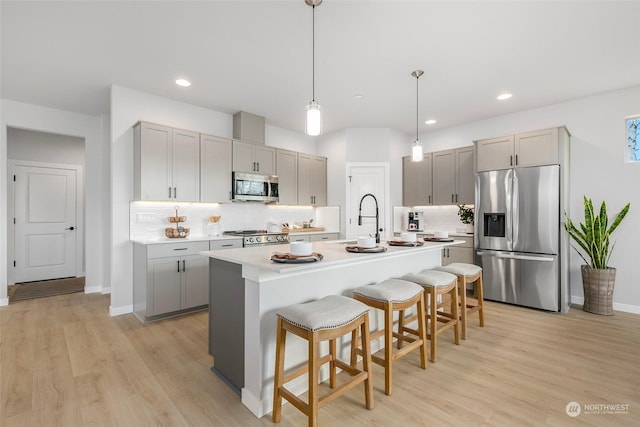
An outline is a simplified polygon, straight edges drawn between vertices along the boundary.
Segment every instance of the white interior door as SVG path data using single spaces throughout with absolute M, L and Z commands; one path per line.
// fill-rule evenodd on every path
M 15 283 L 76 276 L 77 226 L 77 171 L 73 169 L 16 165 L 14 169 L 15 179 L 14 191 L 15 243 L 14 255 L 15 259 L 14 277 Z
M 387 198 L 388 188 L 388 164 L 373 163 L 369 164 L 362 163 L 358 164 L 347 164 L 347 204 L 346 239 L 353 239 L 360 235 L 370 235 L 375 236 L 376 230 L 376 201 L 371 197 L 362 198 L 367 194 L 374 194 L 378 207 L 378 225 L 384 230 L 380 233 L 383 238 L 387 233 L 388 226 L 387 222 L 388 214 Z M 357 224 L 361 205 L 362 225 Z

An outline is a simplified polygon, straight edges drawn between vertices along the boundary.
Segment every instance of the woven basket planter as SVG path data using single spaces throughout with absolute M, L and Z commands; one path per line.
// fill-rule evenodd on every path
M 584 293 L 584 301 L 583 310 L 591 313 L 603 315 L 613 315 L 613 297 L 616 269 L 610 267 L 606 269 L 596 269 L 586 265 L 582 265 L 581 268 Z

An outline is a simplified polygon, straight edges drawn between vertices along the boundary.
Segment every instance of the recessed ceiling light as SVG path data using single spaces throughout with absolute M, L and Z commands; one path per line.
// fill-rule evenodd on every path
M 178 79 L 174 82 L 178 85 L 184 87 L 189 87 L 191 84 L 192 83 L 185 79 Z
M 363 97 L 363 95 L 358 93 L 358 94 L 355 95 L 355 98 L 358 99 L 362 99 Z
M 512 97 L 512 94 L 510 93 L 504 93 L 497 96 L 497 100 L 506 100 Z
M 438 122 L 434 119 L 430 119 L 425 121 L 425 124 L 430 125 L 432 125 Z

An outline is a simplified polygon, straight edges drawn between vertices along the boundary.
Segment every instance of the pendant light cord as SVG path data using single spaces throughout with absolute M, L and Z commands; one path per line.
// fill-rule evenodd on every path
M 418 74 L 416 77 L 416 142 L 419 141 L 418 134 L 419 125 L 418 127 L 419 118 L 419 112 L 418 114 L 419 106 L 419 83 L 418 81 L 420 76 Z
M 312 7 L 312 102 L 315 102 L 315 8 L 315 4 Z

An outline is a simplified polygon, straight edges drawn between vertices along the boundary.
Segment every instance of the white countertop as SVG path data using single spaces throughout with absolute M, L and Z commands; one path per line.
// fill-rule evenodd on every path
M 455 240 L 451 242 L 426 242 L 421 246 L 415 247 L 393 246 L 388 245 L 385 238 L 380 245 L 386 247 L 388 251 L 377 253 L 351 253 L 344 250 L 348 243 L 353 245 L 354 241 L 343 241 L 313 242 L 313 251 L 323 255 L 323 259 L 319 261 L 306 263 L 277 263 L 270 260 L 274 252 L 288 252 L 289 245 L 272 245 L 244 248 L 204 251 L 200 253 L 209 257 L 250 267 L 282 273 L 323 268 L 351 263 L 368 262 L 383 258 L 399 257 L 409 253 L 413 253 L 440 250 L 442 247 L 465 243 L 461 240 Z

